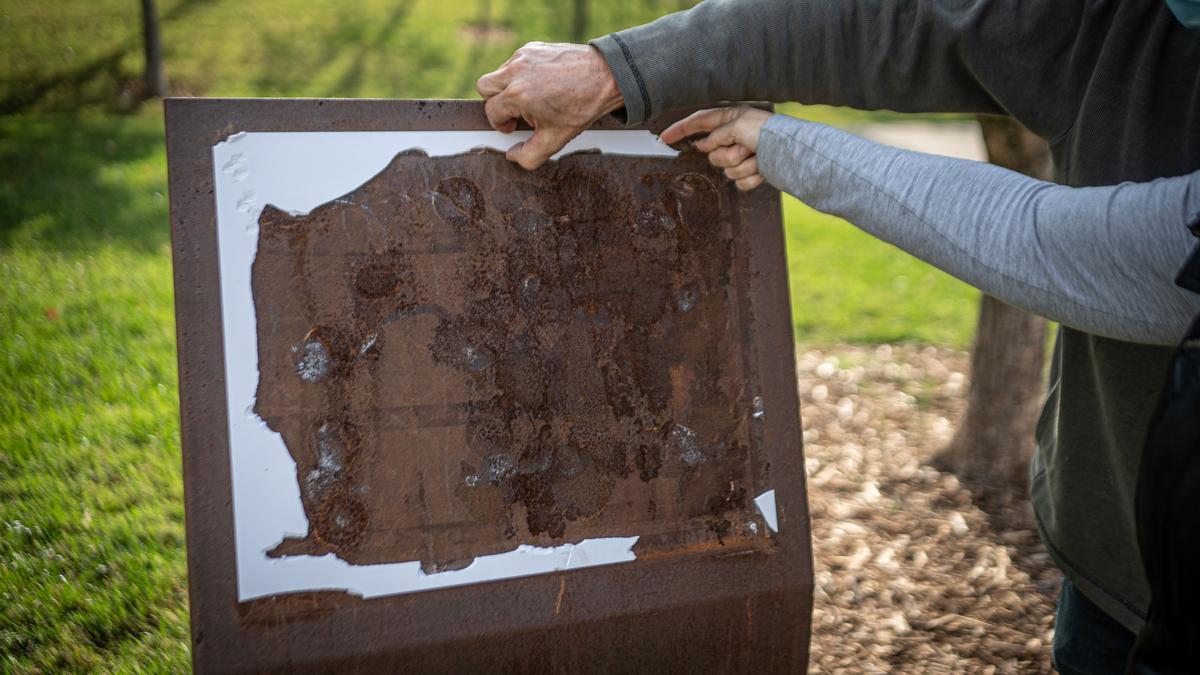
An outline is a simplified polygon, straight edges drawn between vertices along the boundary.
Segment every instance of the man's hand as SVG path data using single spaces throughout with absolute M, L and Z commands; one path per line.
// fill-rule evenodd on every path
M 711 164 L 723 168 L 726 176 L 735 181 L 738 189 L 748 192 L 762 184 L 765 180 L 758 172 L 756 155 L 761 128 L 773 113 L 746 106 L 701 110 L 667 128 L 661 135 L 661 141 L 673 145 L 689 137 L 701 134 L 708 134 L 694 143 L 696 150 L 707 154 Z
M 523 119 L 535 129 L 531 138 L 512 147 L 505 156 L 526 169 L 536 169 L 572 139 L 602 116 L 623 106 L 623 100 L 612 74 L 600 52 L 589 45 L 532 43 L 521 47 L 498 69 L 479 78 L 476 88 L 486 101 L 485 110 L 490 124 L 499 131 L 507 134 L 516 128 L 518 119 Z

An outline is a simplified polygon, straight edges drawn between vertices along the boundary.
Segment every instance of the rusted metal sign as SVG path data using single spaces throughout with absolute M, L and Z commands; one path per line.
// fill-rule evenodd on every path
M 593 152 L 569 154 L 527 173 L 489 149 L 438 155 L 404 148 L 365 180 L 297 212 L 264 179 L 255 193 L 252 172 L 272 171 L 295 156 L 279 140 L 312 149 L 305 134 L 361 134 L 365 132 L 462 132 L 487 130 L 481 103 L 456 101 L 168 100 L 167 111 L 194 660 L 202 671 L 351 669 L 424 672 L 799 671 L 806 665 L 811 597 L 811 560 L 778 193 L 765 188 L 742 195 L 698 154 L 642 156 Z M 265 139 L 253 152 L 234 145 L 243 133 Z M 659 131 L 676 116 L 643 127 Z M 616 131 L 607 120 L 594 131 Z

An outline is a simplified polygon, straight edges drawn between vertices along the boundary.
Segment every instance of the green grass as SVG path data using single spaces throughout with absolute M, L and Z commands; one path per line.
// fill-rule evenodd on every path
M 139 66 L 136 3 L 129 0 L 31 2 L 0 0 L 0 110 L 15 114 L 0 117 L 0 514 L 0 672 L 105 670 L 167 672 L 187 669 L 189 643 L 167 201 L 161 108 L 150 104 L 128 115 Z M 550 0 L 487 3 L 300 0 L 161 0 L 170 79 L 175 90 L 198 95 L 408 96 L 471 96 L 475 77 L 529 38 L 566 39 L 569 3 Z M 975 292 L 838 221 L 787 198 L 785 208 L 793 313 L 798 339 L 805 344 L 905 341 L 967 346 L 973 324 Z M 589 33 L 602 33 L 676 8 L 685 3 L 622 0 L 594 4 Z M 793 107 L 787 109 L 837 124 L 879 119 L 881 114 Z
M 218 96 L 457 97 L 474 95 L 474 80 L 527 40 L 569 40 L 571 3 L 566 0 L 356 0 L 350 4 L 341 0 L 158 0 L 169 79 L 175 92 Z M 74 109 L 83 104 L 120 109 L 127 106 L 117 92 L 134 87 L 141 71 L 139 3 L 132 0 L 46 1 L 0 0 L 0 26 L 7 41 L 0 45 L 4 73 L 0 85 L 0 111 Z M 688 0 L 607 0 L 590 2 L 587 37 L 602 34 L 692 5 Z
M 187 663 L 186 577 L 178 436 L 174 336 L 161 126 L 153 116 L 128 118 L 48 119 L 21 118 L 0 120 L 0 168 L 4 179 L 0 202 L 4 220 L 0 238 L 0 408 L 0 670 L 177 669 Z
M 973 334 L 979 295 L 977 291 L 942 272 L 854 228 L 846 221 L 815 211 L 787 195 L 784 204 L 793 321 L 798 341 L 805 344 L 830 345 L 842 342 L 880 343 L 887 342 L 916 342 L 966 348 Z

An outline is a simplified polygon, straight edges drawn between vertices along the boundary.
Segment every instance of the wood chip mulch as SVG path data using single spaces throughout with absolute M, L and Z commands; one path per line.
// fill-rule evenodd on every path
M 798 354 L 798 371 L 807 462 L 815 564 L 812 673 L 976 673 L 1051 672 L 1050 645 L 1053 634 L 1053 609 L 1061 578 L 1034 532 L 1025 486 L 1015 486 L 1010 497 L 981 504 L 954 475 L 936 470 L 928 463 L 949 442 L 964 407 L 969 359 L 966 353 L 926 346 L 846 347 Z

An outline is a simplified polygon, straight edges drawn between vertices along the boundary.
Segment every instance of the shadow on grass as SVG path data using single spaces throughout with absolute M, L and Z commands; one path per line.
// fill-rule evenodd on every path
M 19 246 L 43 247 L 61 251 L 85 249 L 109 242 L 140 250 L 158 250 L 169 240 L 162 124 L 154 114 L 132 116 L 32 116 L 0 117 L 0 252 Z
M 122 71 L 122 64 L 127 54 L 142 51 L 140 24 L 133 24 L 127 37 L 96 56 L 68 68 L 54 72 L 40 72 L 19 73 L 10 79 L 17 85 L 0 95 L 0 116 L 35 110 L 46 112 L 75 110 L 94 105 L 112 109 L 125 110 L 144 98 L 139 73 Z M 160 15 L 161 23 L 165 25 L 182 20 L 217 0 L 181 0 Z M 121 102 L 122 91 L 130 91 L 132 100 Z
M 366 62 L 372 54 L 386 53 L 386 47 L 393 39 L 397 31 L 411 14 L 412 2 L 396 2 L 388 17 L 379 26 L 372 37 L 350 43 L 358 46 L 351 64 L 332 87 L 331 95 L 353 96 L 358 94 L 364 80 Z
M 129 51 L 129 47 L 122 45 L 71 69 L 40 78 L 28 76 L 22 81 L 18 76 L 18 86 L 0 101 L 0 115 L 14 114 L 30 109 L 54 92 L 60 92 L 58 104 L 63 109 L 77 108 L 96 101 L 88 100 L 94 88 L 87 86 L 98 80 L 105 79 L 103 102 L 112 105 L 124 79 L 128 79 L 119 72 L 121 61 Z
M 445 58 L 442 52 L 454 46 L 439 40 L 428 31 L 410 30 L 401 37 L 411 23 L 414 6 L 413 0 L 397 1 L 383 18 L 361 13 L 343 13 L 334 21 L 315 28 L 310 40 L 299 40 L 289 32 L 265 32 L 258 38 L 265 56 L 261 62 L 270 66 L 258 69 L 253 81 L 253 91 L 262 96 L 311 96 L 336 97 L 420 95 L 429 93 L 411 82 L 410 71 L 438 73 L 444 70 Z M 386 57 L 376 63 L 372 59 Z

